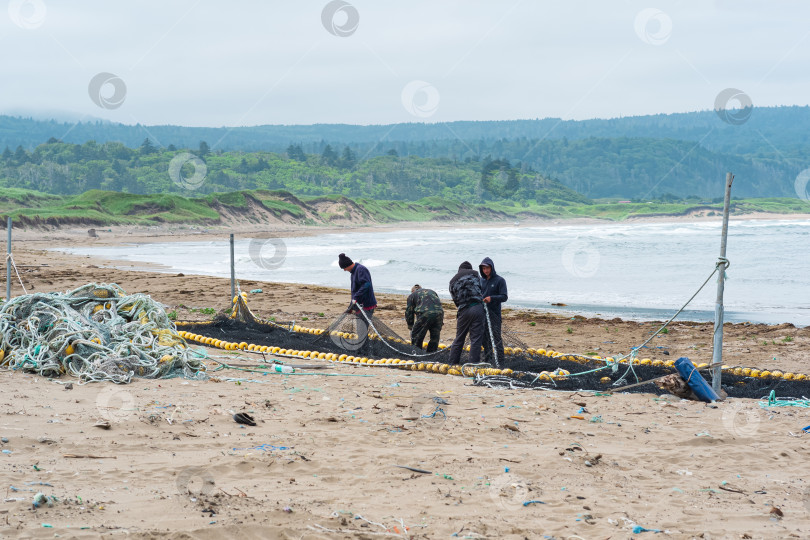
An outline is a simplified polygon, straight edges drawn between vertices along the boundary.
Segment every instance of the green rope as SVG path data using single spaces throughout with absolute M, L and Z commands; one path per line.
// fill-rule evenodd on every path
M 375 377 L 379 375 L 371 374 L 352 374 L 330 373 L 308 372 L 296 372 L 292 373 L 285 374 L 283 375 L 295 376 L 299 375 L 308 376 L 323 376 L 346 377 Z
M 287 373 L 283 374 L 279 373 L 277 374 L 285 377 L 292 376 L 317 376 L 350 377 L 374 377 L 377 375 L 369 374 L 348 374 L 328 373 L 306 372 L 296 372 L 292 373 Z M 228 382 L 248 382 L 264 384 L 268 383 L 268 381 L 264 381 L 252 379 L 240 378 L 224 378 L 223 381 Z
M 810 408 L 810 400 L 804 399 L 778 399 L 775 394 L 775 390 L 772 390 L 767 398 L 763 397 L 759 404 L 761 408 L 776 407 L 784 407 L 789 406 L 806 408 Z
M 260 369 L 248 367 L 233 366 L 228 364 L 227 363 L 212 359 L 212 361 L 217 362 L 219 365 L 211 371 L 216 372 L 224 369 L 228 369 L 246 372 L 260 373 L 266 375 L 277 372 L 272 372 L 266 369 Z

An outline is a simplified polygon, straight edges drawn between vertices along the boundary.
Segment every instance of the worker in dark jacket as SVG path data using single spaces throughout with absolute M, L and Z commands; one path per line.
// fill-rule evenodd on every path
M 496 273 L 493 261 L 489 257 L 485 257 L 479 266 L 481 275 L 480 279 L 483 301 L 488 314 L 489 327 L 485 329 L 484 350 L 486 360 L 498 366 L 502 365 L 504 358 L 504 346 L 502 336 L 502 325 L 501 304 L 508 300 L 506 280 Z M 493 340 L 497 354 L 497 360 L 492 358 L 492 344 Z
M 429 353 L 437 351 L 439 342 L 441 329 L 443 325 L 443 310 L 440 299 L 435 291 L 423 288 L 417 284 L 411 289 L 411 293 L 407 300 L 407 305 L 405 314 L 406 322 L 411 333 L 411 344 L 421 350 L 425 336 L 429 332 L 431 336 L 425 352 Z
M 342 252 L 339 256 L 339 265 L 341 269 L 351 273 L 351 303 L 346 313 L 355 313 L 359 315 L 361 308 L 370 319 L 377 305 L 370 274 L 367 268 L 361 264 L 355 263 Z
M 483 301 L 479 274 L 474 270 L 469 262 L 465 261 L 460 266 L 458 272 L 451 280 L 449 286 L 452 298 L 457 308 L 457 326 L 455 339 L 451 347 L 449 364 L 459 364 L 462 351 L 468 332 L 470 336 L 470 362 L 475 363 L 479 362 L 482 341 L 484 336 L 484 320 Z

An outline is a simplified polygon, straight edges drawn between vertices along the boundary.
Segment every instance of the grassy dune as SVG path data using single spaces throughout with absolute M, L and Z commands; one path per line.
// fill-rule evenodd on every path
M 548 204 L 501 202 L 483 204 L 466 204 L 437 197 L 426 198 L 418 201 L 391 201 L 367 199 L 352 199 L 341 196 L 297 197 L 285 191 L 252 190 L 209 194 L 195 199 L 171 194 L 141 195 L 95 190 L 74 196 L 61 196 L 20 189 L 0 189 L 0 214 L 3 220 L 9 215 L 19 226 L 61 226 L 76 225 L 99 226 L 174 223 L 209 225 L 226 224 L 234 220 L 243 220 L 259 224 L 280 221 L 293 224 L 314 225 L 441 221 L 509 221 L 537 218 L 563 219 L 588 217 L 616 221 L 634 217 L 654 216 L 719 215 L 722 211 L 722 204 L 663 203 L 659 202 L 635 203 L 599 202 L 593 204 Z M 741 199 L 733 202 L 733 215 L 761 212 L 780 214 L 810 213 L 810 203 L 797 199 L 772 199 Z

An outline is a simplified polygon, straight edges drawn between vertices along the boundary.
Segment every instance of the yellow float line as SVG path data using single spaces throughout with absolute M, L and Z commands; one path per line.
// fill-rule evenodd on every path
M 178 330 L 179 335 L 185 339 L 228 350 L 243 350 L 268 353 L 281 356 L 317 359 L 359 365 L 394 365 L 417 371 L 430 371 L 443 374 L 462 375 L 460 367 L 442 363 L 422 362 L 394 358 L 374 359 L 314 351 L 302 351 L 271 346 L 261 346 L 252 344 L 229 342 Z M 799 373 L 763 370 L 722 365 L 721 370 L 726 373 L 741 376 L 760 378 L 781 378 L 785 380 L 809 380 L 807 375 Z M 602 358 L 597 356 L 571 355 L 551 350 L 527 348 L 528 356 L 537 355 L 580 363 L 595 362 L 615 363 L 612 357 Z M 649 365 L 657 367 L 674 367 L 675 360 L 663 360 L 632 359 L 632 365 Z M 475 373 L 486 375 L 510 375 L 514 373 L 512 369 L 477 368 Z M 324 329 L 303 327 L 295 324 L 292 331 L 320 336 Z M 357 334 L 334 331 L 330 334 L 348 339 L 357 339 Z M 539 374 L 539 380 L 549 380 L 562 377 L 545 371 Z M 504 352 L 509 355 L 524 353 L 523 349 L 506 347 Z M 707 362 L 695 365 L 700 369 L 708 367 Z M 629 364 L 628 358 L 618 360 L 619 364 Z M 440 343 L 439 348 L 444 349 L 446 345 Z M 405 345 L 405 340 L 395 340 Z M 474 374 L 467 373 L 466 377 Z M 464 349 L 469 351 L 469 346 Z M 198 324 L 209 324 L 205 322 Z
M 442 374 L 472 376 L 476 374 L 487 375 L 511 375 L 515 372 L 510 369 L 482 368 L 471 369 L 467 368 L 463 374 L 461 367 L 442 363 L 420 362 L 395 358 L 373 359 L 365 357 L 357 357 L 345 354 L 327 353 L 316 351 L 305 351 L 269 346 L 249 344 L 245 342 L 237 343 L 212 338 L 184 331 L 177 332 L 184 339 L 227 350 L 240 350 L 265 353 L 292 358 L 316 359 L 345 364 L 357 365 L 394 367 L 416 371 L 429 371 Z M 540 375 L 540 380 L 555 378 L 549 372 Z

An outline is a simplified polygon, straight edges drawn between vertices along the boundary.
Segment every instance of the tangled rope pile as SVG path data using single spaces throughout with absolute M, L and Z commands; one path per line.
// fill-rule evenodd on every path
M 148 378 L 167 378 L 177 376 L 203 379 L 205 367 L 198 354 L 192 351 L 178 334 L 162 306 L 146 294 L 128 294 L 116 284 L 89 284 L 66 293 L 40 293 L 23 295 L 12 299 L 0 308 L 0 365 L 9 369 L 30 371 L 46 377 L 56 377 L 68 373 L 79 378 L 79 383 L 109 381 L 121 384 L 130 382 L 133 376 Z

